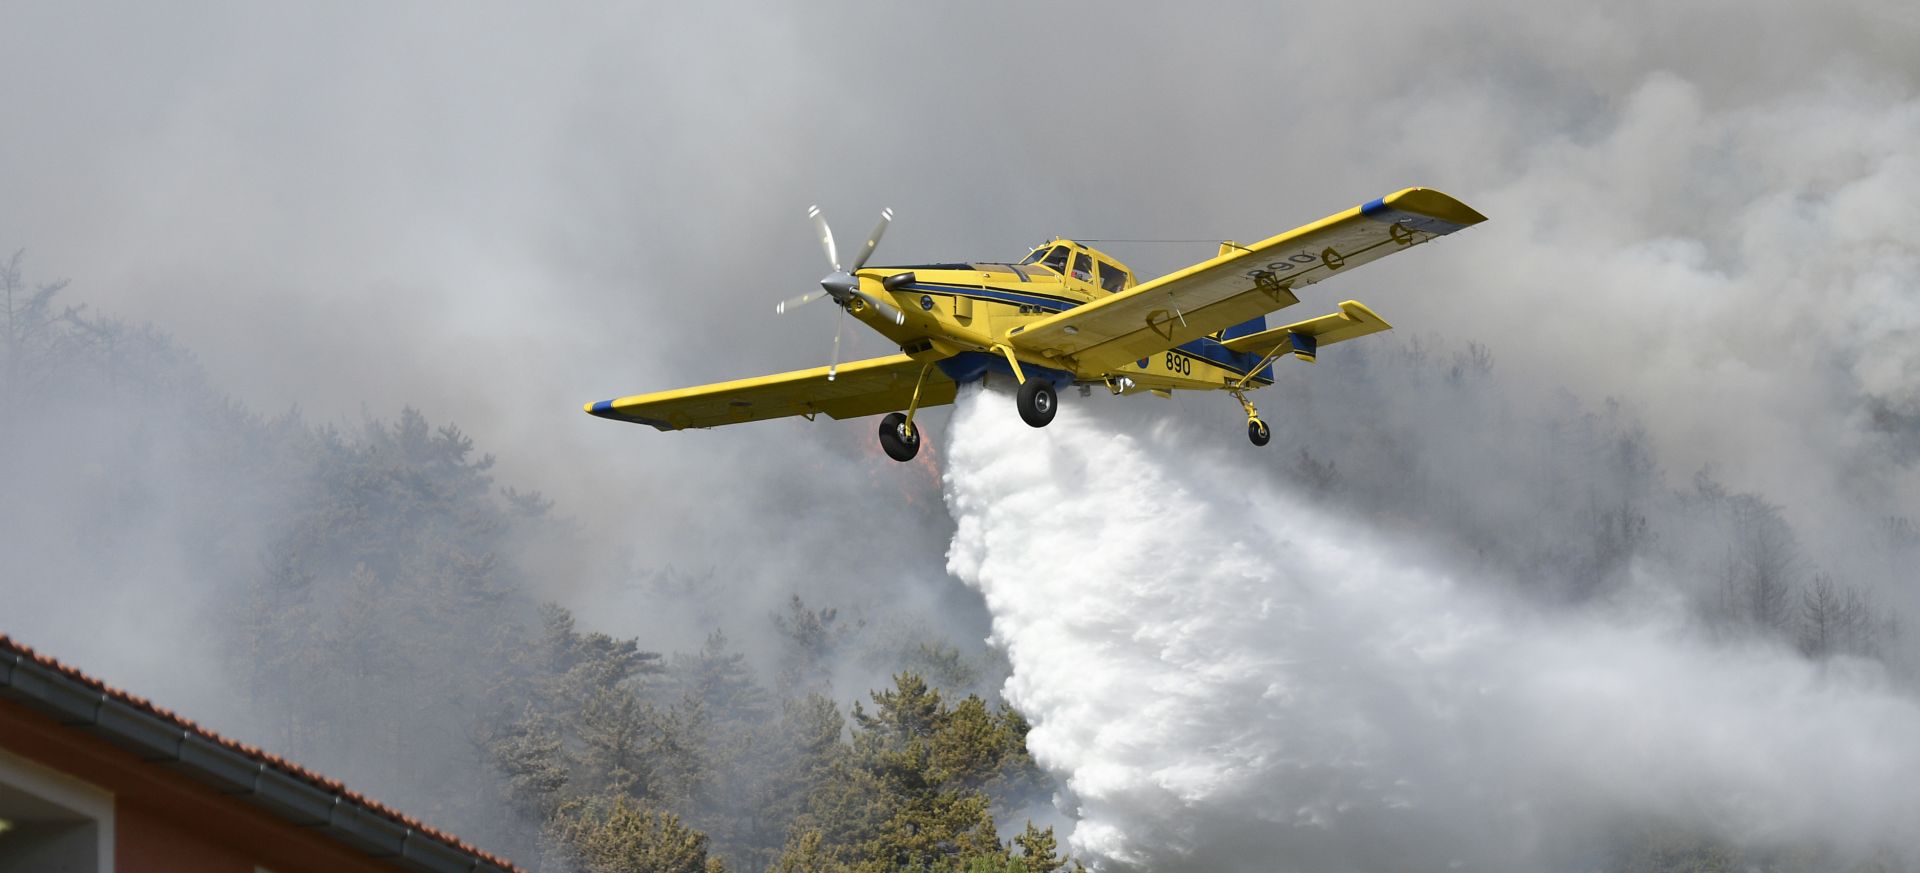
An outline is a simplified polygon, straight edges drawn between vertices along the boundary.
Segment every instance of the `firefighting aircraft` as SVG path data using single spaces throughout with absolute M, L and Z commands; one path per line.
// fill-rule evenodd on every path
M 1408 188 L 1256 243 L 1222 242 L 1216 257 L 1144 283 L 1115 258 L 1071 239 L 1057 239 L 1037 247 L 1019 263 L 951 263 L 867 268 L 867 263 L 893 217 L 888 209 L 852 262 L 844 266 L 827 223 L 817 206 L 809 210 L 832 270 L 818 290 L 779 303 L 778 313 L 824 297 L 898 346 L 900 353 L 840 364 L 838 326 L 829 366 L 590 403 L 584 409 L 592 415 L 672 430 L 703 428 L 791 416 L 846 418 L 884 413 L 877 436 L 887 455 L 902 462 L 915 458 L 924 436 L 914 417 L 922 409 L 953 402 L 960 383 L 1005 378 L 1017 385 L 1017 412 L 1033 428 L 1053 420 L 1061 391 L 1075 385 L 1085 397 L 1096 384 L 1119 396 L 1147 392 L 1166 397 L 1176 390 L 1220 390 L 1239 401 L 1246 413 L 1248 436 L 1255 445 L 1266 446 L 1272 434 L 1245 393 L 1273 382 L 1272 364 L 1286 354 L 1311 363 L 1320 347 L 1389 329 L 1390 325 L 1357 300 L 1341 302 L 1337 312 L 1269 329 L 1264 315 L 1298 304 L 1301 289 L 1354 268 L 1486 220 L 1472 208 L 1434 189 Z

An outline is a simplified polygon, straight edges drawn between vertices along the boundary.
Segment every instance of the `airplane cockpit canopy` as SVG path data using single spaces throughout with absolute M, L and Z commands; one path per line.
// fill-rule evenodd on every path
M 1034 250 L 1026 259 L 1021 262 L 1022 265 L 1037 265 L 1046 267 L 1060 274 L 1065 274 L 1070 253 L 1069 247 L 1065 245 L 1044 245 Z
M 1096 284 L 1108 294 L 1122 292 L 1133 283 L 1131 274 L 1126 268 L 1083 246 L 1062 240 L 1038 247 L 1021 262 L 1022 266 L 1040 266 L 1089 284 Z

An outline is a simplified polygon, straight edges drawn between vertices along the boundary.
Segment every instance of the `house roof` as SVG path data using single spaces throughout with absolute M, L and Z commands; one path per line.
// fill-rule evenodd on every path
M 259 748 L 222 736 L 147 700 L 113 687 L 0 633 L 0 695 L 51 715 L 64 725 L 90 733 L 147 761 L 173 770 L 265 810 L 297 826 L 314 829 L 365 854 L 428 873 L 527 873 L 521 867 L 346 787 L 342 783 Z

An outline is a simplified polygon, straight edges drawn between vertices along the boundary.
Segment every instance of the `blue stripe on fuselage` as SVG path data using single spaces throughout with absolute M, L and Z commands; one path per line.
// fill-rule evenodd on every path
M 985 352 L 963 352 L 937 362 L 937 366 L 952 380 L 962 384 L 980 379 L 989 371 L 1012 377 L 1012 369 L 1003 356 Z M 1058 388 L 1063 388 L 1073 383 L 1076 377 L 1074 373 L 1022 362 L 1022 371 L 1029 378 L 1043 379 L 1052 383 Z
M 1049 311 L 1058 312 L 1077 307 L 1085 302 L 1068 298 L 1045 296 L 1028 293 L 1017 293 L 979 287 L 938 285 L 925 283 L 915 283 L 906 287 L 910 290 L 949 296 L 963 296 L 1002 302 L 1009 302 L 1023 305 L 1038 306 Z

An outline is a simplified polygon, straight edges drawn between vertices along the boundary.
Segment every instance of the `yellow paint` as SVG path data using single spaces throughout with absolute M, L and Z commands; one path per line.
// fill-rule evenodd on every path
M 1320 347 L 1389 329 L 1390 325 L 1359 302 L 1343 301 L 1336 313 L 1209 345 L 1222 330 L 1295 304 L 1303 288 L 1485 219 L 1463 203 L 1432 189 L 1408 188 L 1382 198 L 1372 216 L 1358 206 L 1253 244 L 1223 242 L 1216 257 L 1141 284 L 1121 261 L 1084 244 L 1058 238 L 1035 249 L 1029 263 L 948 265 L 944 268 L 866 268 L 855 274 L 862 292 L 897 307 L 905 316 L 898 325 L 872 306 L 850 305 L 849 314 L 902 349 L 901 354 L 842 364 L 833 381 L 819 368 L 628 397 L 584 407 L 592 414 L 672 429 L 707 427 L 795 415 L 847 418 L 951 403 L 958 387 L 936 363 L 971 353 L 1001 358 L 1022 382 L 1036 371 L 1068 374 L 1076 384 L 1106 384 L 1117 393 L 1223 390 L 1233 392 L 1254 420 L 1258 415 L 1240 393 L 1266 383 L 1258 376 L 1266 363 L 1289 354 L 1311 362 L 1313 354 L 1293 348 L 1291 336 L 1313 336 Z M 1245 371 L 1201 358 L 1179 347 L 1197 341 L 1210 348 L 1262 356 L 1261 365 Z M 910 271 L 914 281 L 890 292 L 881 280 Z M 1042 264 L 1057 247 L 1066 259 L 1064 272 Z M 1083 260 L 1094 267 L 1082 279 L 1072 269 Z M 1121 289 L 1116 294 L 1102 287 L 1103 280 Z

